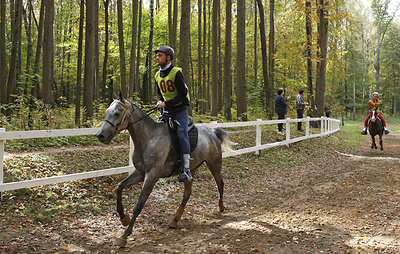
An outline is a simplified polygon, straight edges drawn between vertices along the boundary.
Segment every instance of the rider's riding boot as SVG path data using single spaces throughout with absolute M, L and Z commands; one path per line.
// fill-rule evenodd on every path
M 389 131 L 385 126 L 384 129 L 385 134 L 389 134 Z
M 190 162 L 190 155 L 188 154 L 183 154 L 183 169 L 181 174 L 179 175 L 178 180 L 180 182 L 184 182 L 188 180 L 192 180 L 194 178 L 191 175 L 190 170 L 190 166 L 189 168 Z
M 367 135 L 367 129 L 365 126 L 361 133 L 363 135 Z

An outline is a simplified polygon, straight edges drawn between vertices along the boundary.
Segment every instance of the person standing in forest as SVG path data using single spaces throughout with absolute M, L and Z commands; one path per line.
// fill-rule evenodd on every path
M 163 109 L 162 118 L 166 119 L 171 118 L 175 120 L 178 124 L 177 133 L 183 165 L 182 171 L 178 178 L 179 182 L 183 182 L 193 179 L 190 172 L 190 145 L 188 135 L 188 108 L 190 99 L 188 92 L 188 88 L 184 80 L 181 68 L 173 66 L 171 62 L 175 56 L 174 50 L 169 46 L 160 46 L 155 51 L 157 63 L 160 69 L 155 75 L 156 88 L 157 92 L 157 102 L 156 107 Z
M 287 112 L 288 100 L 292 97 L 289 95 L 286 100 L 283 96 L 284 96 L 284 90 L 283 88 L 279 88 L 277 92 L 278 95 L 277 96 L 275 100 L 275 111 L 278 116 L 278 120 L 283 119 L 284 119 Z M 279 123 L 277 133 L 281 135 L 284 135 L 283 130 L 283 123 Z
M 297 114 L 297 118 L 303 118 L 305 106 L 308 103 L 304 101 L 303 95 L 304 91 L 303 89 L 300 89 L 296 99 L 296 106 Z M 303 132 L 305 131 L 302 128 L 302 122 L 298 122 L 298 125 L 297 130 Z

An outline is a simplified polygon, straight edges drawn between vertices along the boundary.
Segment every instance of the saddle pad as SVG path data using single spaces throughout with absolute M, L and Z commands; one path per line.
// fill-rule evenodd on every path
M 198 140 L 198 131 L 195 125 L 189 131 L 188 133 L 190 146 L 191 151 L 192 153 L 197 146 Z M 168 128 L 173 145 L 176 150 L 180 151 L 180 147 L 177 135 L 175 131 L 174 131 L 170 128 Z

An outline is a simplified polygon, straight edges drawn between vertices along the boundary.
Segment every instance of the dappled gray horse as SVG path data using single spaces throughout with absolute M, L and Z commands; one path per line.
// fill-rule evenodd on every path
M 173 146 L 167 125 L 164 123 L 155 121 L 135 105 L 123 98 L 120 93 L 119 99 L 114 93 L 114 100 L 106 111 L 106 118 L 99 131 L 96 135 L 100 142 L 108 144 L 121 130 L 128 129 L 135 146 L 133 157 L 134 171 L 118 185 L 117 192 L 117 208 L 122 224 L 127 227 L 123 235 L 116 240 L 117 244 L 121 247 L 125 247 L 128 236 L 132 233 L 132 229 L 136 219 L 140 213 L 154 186 L 160 178 L 167 177 L 174 175 L 174 164 L 180 158 L 180 153 Z M 198 143 L 196 148 L 192 151 L 191 156 L 190 168 L 193 176 L 202 163 L 206 162 L 215 180 L 219 193 L 219 210 L 222 214 L 224 210 L 223 199 L 223 190 L 224 184 L 221 177 L 222 159 L 222 150 L 231 150 L 230 148 L 228 135 L 221 129 L 212 130 L 204 126 L 198 126 Z M 124 211 L 122 203 L 122 192 L 125 187 L 139 183 L 143 181 L 143 187 L 133 211 L 132 220 Z M 168 225 L 172 228 L 176 228 L 191 193 L 192 181 L 184 181 L 184 188 L 183 199 L 172 220 Z

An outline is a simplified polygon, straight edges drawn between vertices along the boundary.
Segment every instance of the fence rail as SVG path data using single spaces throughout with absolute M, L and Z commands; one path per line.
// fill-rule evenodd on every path
M 195 124 L 206 126 L 210 128 L 230 128 L 237 127 L 256 126 L 256 135 L 255 146 L 237 150 L 233 153 L 223 153 L 224 158 L 252 152 L 259 154 L 260 150 L 289 144 L 312 138 L 327 136 L 340 130 L 340 120 L 323 117 L 319 118 L 306 118 L 302 119 L 292 119 L 288 118 L 281 120 L 264 120 L 258 119 L 257 121 L 221 123 L 213 122 L 205 124 Z M 0 193 L 6 191 L 58 183 L 110 175 L 132 172 L 135 169 L 131 160 L 134 149 L 133 143 L 130 139 L 129 166 L 114 168 L 58 176 L 15 182 L 4 183 L 3 165 L 4 155 L 4 146 L 5 140 L 41 138 L 46 138 L 66 136 L 94 135 L 100 128 L 70 129 L 44 130 L 30 131 L 20 131 L 6 132 L 4 128 L 0 128 Z M 277 124 L 280 123 L 286 123 L 286 139 L 282 141 L 266 144 L 261 144 L 262 125 L 266 125 Z M 290 123 L 306 122 L 306 129 L 303 136 L 295 138 L 291 138 L 291 134 Z M 317 134 L 310 134 L 310 130 L 309 126 L 311 121 L 320 122 L 321 132 Z

